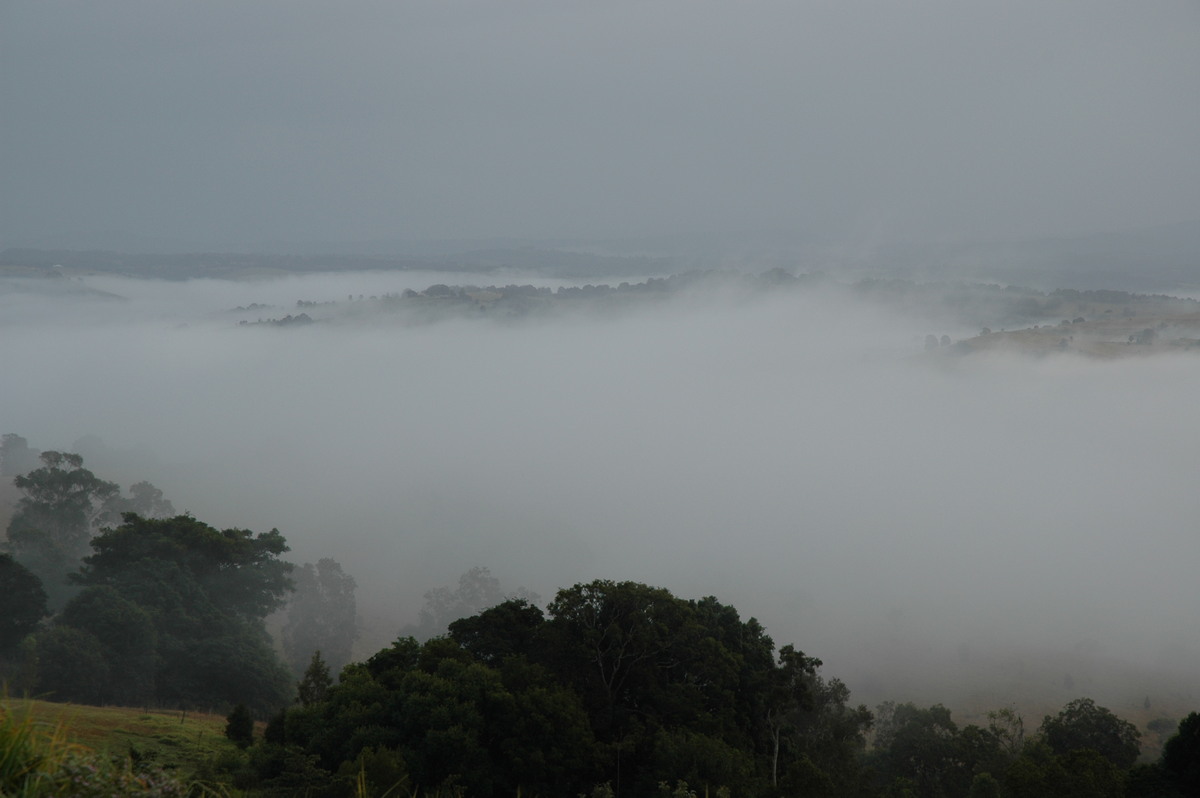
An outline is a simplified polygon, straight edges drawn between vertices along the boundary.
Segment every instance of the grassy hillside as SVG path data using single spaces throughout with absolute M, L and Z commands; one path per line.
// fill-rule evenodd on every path
M 235 746 L 224 737 L 225 718 L 219 715 L 135 708 L 99 707 L 32 700 L 11 699 L 5 703 L 18 715 L 28 710 L 36 721 L 52 726 L 62 726 L 68 740 L 109 756 L 131 756 L 152 766 L 176 771 L 186 776 L 202 772 L 216 758 L 236 751 Z

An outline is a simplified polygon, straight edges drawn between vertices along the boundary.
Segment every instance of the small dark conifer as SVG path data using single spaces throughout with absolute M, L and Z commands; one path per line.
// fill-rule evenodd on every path
M 333 683 L 328 666 L 322 658 L 319 649 L 313 653 L 312 658 L 297 688 L 299 702 L 305 707 L 327 700 L 328 693 Z
M 248 748 L 253 742 L 254 731 L 253 726 L 253 720 L 245 704 L 238 703 L 227 717 L 227 723 L 224 735 L 242 749 Z

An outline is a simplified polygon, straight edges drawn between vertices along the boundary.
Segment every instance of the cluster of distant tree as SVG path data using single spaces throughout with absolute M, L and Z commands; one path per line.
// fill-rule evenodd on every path
M 5 435 L 0 461 L 22 494 L 9 525 L 8 552 L 0 555 L 0 669 L 14 688 L 63 700 L 105 704 L 198 707 L 230 711 L 227 733 L 245 752 L 225 765 L 221 777 L 249 795 L 358 796 L 434 791 L 445 795 L 720 796 L 1200 796 L 1200 714 L 1187 716 L 1157 762 L 1138 762 L 1140 733 L 1133 725 L 1085 697 L 1071 702 L 1027 734 L 1024 720 L 1011 707 L 988 713 L 986 725 L 957 726 L 946 707 L 885 703 L 873 710 L 852 703 L 845 684 L 821 674 L 822 662 L 789 645 L 777 648 L 762 626 L 711 596 L 693 601 L 645 584 L 599 580 L 562 589 L 544 608 L 528 590 L 506 596 L 486 568 L 471 569 L 455 585 L 427 591 L 419 619 L 388 647 L 354 663 L 355 583 L 332 558 L 296 567 L 280 558 L 289 549 L 279 531 L 218 530 L 174 509 L 148 482 L 127 496 L 85 469 L 78 454 L 30 451 L 23 438 Z M 266 618 L 285 612 L 278 649 L 267 634 Z M 259 736 L 253 718 L 270 719 Z
M 408 313 L 407 320 L 434 321 L 456 316 L 477 316 L 485 313 L 500 318 L 516 318 L 568 309 L 595 308 L 608 311 L 651 298 L 663 298 L 698 289 L 727 290 L 736 293 L 758 293 L 819 280 L 818 276 L 796 276 L 782 269 L 773 269 L 766 272 L 750 274 L 733 271 L 695 271 L 664 277 L 650 277 L 640 282 L 621 282 L 614 286 L 606 283 L 551 287 L 528 284 L 495 286 L 433 284 L 421 291 L 407 289 L 402 292 L 368 296 L 347 296 L 347 304 L 298 299 L 296 307 L 301 313 L 280 318 L 259 318 L 256 322 L 240 321 L 243 326 L 264 325 L 285 326 L 369 313 Z M 308 311 L 320 314 L 309 318 Z
M 729 270 L 690 271 L 665 277 L 651 277 L 639 282 L 602 283 L 552 288 L 527 284 L 486 285 L 434 283 L 421 291 L 407 289 L 402 292 L 348 298 L 346 303 L 299 300 L 296 304 L 299 313 L 278 318 L 259 318 L 257 322 L 244 321 L 240 324 L 285 326 L 374 314 L 404 314 L 407 322 L 435 321 L 455 317 L 492 317 L 502 319 L 546 316 L 558 312 L 589 310 L 607 313 L 688 292 L 723 291 L 733 295 L 751 295 L 804 286 L 831 285 L 822 273 L 796 275 L 780 267 L 757 274 Z M 1130 317 L 1135 315 L 1162 316 L 1195 312 L 1196 300 L 1160 295 L 1135 294 L 1122 291 L 1059 289 L 1047 292 L 1024 287 L 977 283 L 924 283 L 901 279 L 865 278 L 841 288 L 852 295 L 933 320 L 941 320 L 960 326 L 1015 328 L 1044 323 L 1064 313 L 1075 318 L 1062 321 L 1067 325 L 1084 321 L 1081 311 L 1098 318 Z M 938 347 L 944 345 L 944 336 L 934 339 Z
M 994 327 L 1021 327 L 1050 320 L 1064 313 L 1075 317 L 1085 307 L 1089 316 L 1116 315 L 1190 313 L 1200 307 L 1195 300 L 1164 295 L 1150 295 L 1111 290 L 1080 290 L 1063 288 L 1047 291 L 1012 285 L 1003 286 L 983 283 L 917 282 L 904 279 L 867 278 L 854 283 L 850 288 L 855 295 L 928 318 L 943 318 L 965 326 Z

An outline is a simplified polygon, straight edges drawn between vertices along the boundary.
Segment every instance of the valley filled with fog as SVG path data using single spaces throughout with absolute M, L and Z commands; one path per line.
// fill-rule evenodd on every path
M 613 314 L 561 313 L 545 318 L 449 318 L 413 324 L 386 314 L 353 311 L 381 297 L 436 284 L 526 283 L 551 289 L 576 283 L 524 275 L 367 272 L 297 276 L 258 281 L 195 280 L 172 282 L 94 276 L 65 282 L 13 281 L 0 296 L 0 431 L 19 433 L 37 448 L 79 451 L 98 476 L 126 484 L 148 478 L 181 510 L 213 526 L 282 531 L 297 563 L 333 556 L 358 580 L 363 656 L 386 644 L 417 614 L 423 593 L 484 565 L 509 589 L 525 586 L 547 599 L 560 587 L 597 578 L 644 581 L 692 598 L 712 594 L 761 620 L 778 644 L 794 643 L 846 682 L 859 700 L 1024 701 L 1056 706 L 1084 690 L 1118 708 L 1141 704 L 1144 694 L 1186 703 L 1195 699 L 1197 560 L 1195 476 L 1200 459 L 1191 422 L 1200 385 L 1200 358 L 1184 354 L 1111 361 L 1061 354 L 1037 358 L 994 353 L 947 359 L 923 356 L 925 335 L 974 336 L 980 329 L 866 302 L 836 283 L 803 284 L 757 294 L 695 290 Z M 334 303 L 303 327 L 239 324 L 297 313 L 297 302 Z

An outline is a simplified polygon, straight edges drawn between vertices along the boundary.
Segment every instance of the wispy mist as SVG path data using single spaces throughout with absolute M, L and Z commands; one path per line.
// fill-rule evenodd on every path
M 68 448 L 82 435 L 97 435 L 110 448 L 92 465 L 106 479 L 151 479 L 174 503 L 212 525 L 282 530 L 299 562 L 333 555 L 356 577 L 377 644 L 416 614 L 422 592 L 485 564 L 508 586 L 525 585 L 549 597 L 558 586 L 597 577 L 648 581 L 690 596 L 714 594 L 764 621 L 778 642 L 795 642 L 852 684 L 885 690 L 945 679 L 935 666 L 1005 649 L 1093 653 L 1151 667 L 1195 661 L 1196 480 L 1200 457 L 1191 431 L 1200 360 L 1169 356 L 1114 362 L 1068 357 L 979 356 L 931 360 L 920 355 L 925 333 L 972 334 L 856 302 L 833 285 L 750 298 L 691 297 L 610 319 L 579 315 L 521 322 L 456 321 L 410 326 L 385 316 L 342 319 L 298 328 L 244 327 L 228 308 L 272 303 L 265 317 L 292 311 L 296 299 L 323 301 L 425 287 L 425 275 L 389 276 L 361 274 L 256 283 L 164 283 L 97 280 L 94 286 L 129 300 L 21 297 L 22 312 L 0 334 L 0 425 L 42 448 Z

